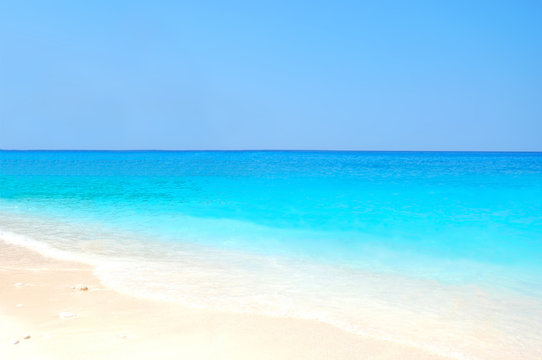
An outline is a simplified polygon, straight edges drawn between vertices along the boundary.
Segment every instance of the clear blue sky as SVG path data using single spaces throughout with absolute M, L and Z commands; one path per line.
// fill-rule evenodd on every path
M 542 1 L 415 1 L 281 1 L 44 1 L 4 0 L 0 2 L 0 148 L 45 149 L 349 149 L 372 150 L 542 150 Z

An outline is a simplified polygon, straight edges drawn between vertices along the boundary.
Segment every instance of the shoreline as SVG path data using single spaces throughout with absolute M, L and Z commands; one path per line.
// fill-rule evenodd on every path
M 115 358 L 146 359 L 156 355 L 163 359 L 359 359 L 446 359 L 417 348 L 349 333 L 319 321 L 269 317 L 261 315 L 238 314 L 188 308 L 182 305 L 133 297 L 105 287 L 93 273 L 93 268 L 86 264 L 49 258 L 21 246 L 9 245 L 0 240 L 0 339 L 0 358 L 5 359 L 102 359 Z M 74 285 L 83 283 L 89 287 L 88 291 L 73 289 Z M 71 318 L 60 318 L 61 311 L 77 315 Z M 27 333 L 31 339 L 22 339 Z

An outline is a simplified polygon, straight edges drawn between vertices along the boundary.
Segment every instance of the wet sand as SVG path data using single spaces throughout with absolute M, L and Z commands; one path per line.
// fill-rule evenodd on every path
M 411 347 L 351 334 L 317 321 L 279 318 L 251 315 L 215 312 L 189 308 L 178 304 L 146 300 L 119 293 L 102 285 L 89 265 L 46 258 L 25 248 L 5 244 L 0 239 L 0 359 L 207 359 L 438 359 L 442 358 Z M 89 290 L 84 291 L 72 288 L 77 284 L 85 284 Z M 74 317 L 61 318 L 61 312 L 68 313 Z

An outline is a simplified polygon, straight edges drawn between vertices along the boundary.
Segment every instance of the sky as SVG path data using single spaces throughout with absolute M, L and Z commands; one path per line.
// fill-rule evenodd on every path
M 0 149 L 244 149 L 542 151 L 542 1 L 459 1 L 385 1 L 334 1 L 302 0 L 246 1 L 110 1 L 49 1 L 1 0 L 0 5 Z

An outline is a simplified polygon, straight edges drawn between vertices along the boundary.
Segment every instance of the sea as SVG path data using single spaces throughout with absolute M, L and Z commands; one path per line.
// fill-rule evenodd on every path
M 542 153 L 438 152 L 254 151 L 0 151 L 0 241 L 24 246 L 51 257 L 89 263 L 103 284 L 136 296 L 210 310 L 316 320 L 368 338 L 408 345 L 454 359 L 542 359 Z

